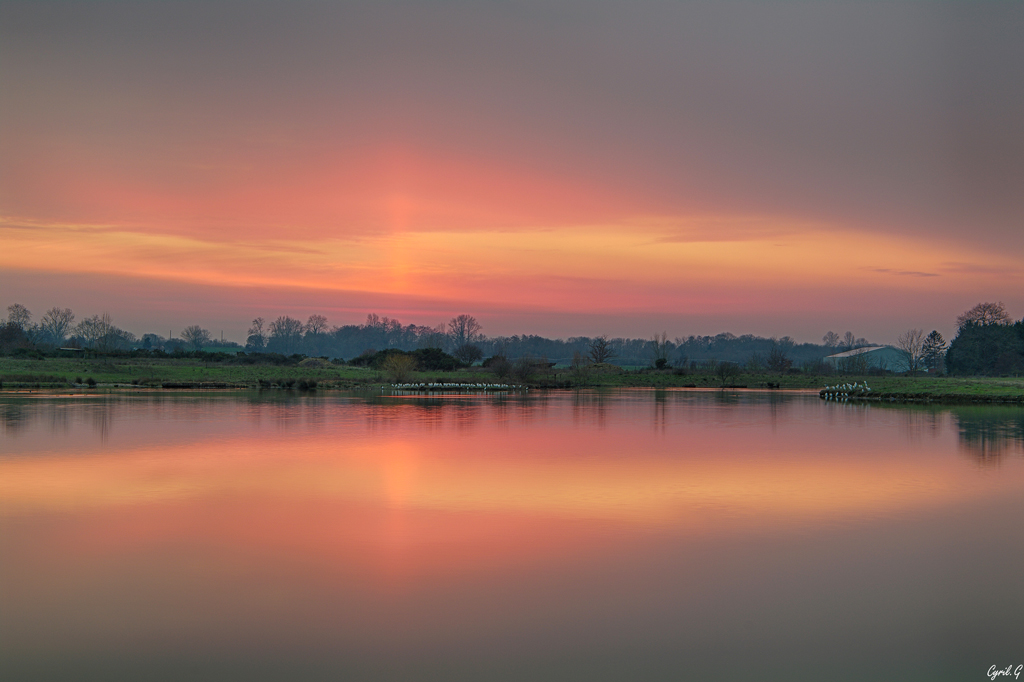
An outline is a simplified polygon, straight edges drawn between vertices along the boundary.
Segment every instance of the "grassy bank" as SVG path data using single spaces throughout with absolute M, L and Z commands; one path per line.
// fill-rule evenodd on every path
M 316 358 L 289 364 L 244 364 L 228 361 L 206 361 L 190 358 L 6 358 L 0 358 L 0 379 L 4 389 L 85 387 L 94 382 L 99 387 L 138 386 L 158 388 L 212 387 L 299 388 L 301 383 L 321 389 L 353 389 L 389 382 L 386 373 L 376 369 L 333 364 Z M 874 397 L 897 396 L 903 400 L 963 401 L 977 399 L 1024 400 L 1024 378 L 979 378 L 878 376 L 858 377 L 764 373 L 729 376 L 724 383 L 729 387 L 777 389 L 817 389 L 839 383 L 869 383 Z M 645 369 L 627 371 L 613 366 L 591 368 L 586 376 L 575 375 L 566 368 L 536 370 L 527 383 L 535 387 L 563 388 L 580 385 L 590 387 L 721 388 L 724 380 L 712 373 Z M 498 380 L 491 372 L 480 366 L 447 372 L 413 372 L 407 381 L 490 382 Z
M 827 382 L 829 386 L 867 382 L 871 390 L 855 389 L 849 392 L 840 387 L 832 396 L 849 394 L 849 399 L 862 401 L 883 402 L 928 402 L 951 403 L 996 402 L 1024 403 L 1024 378 L 976 377 L 869 377 L 865 379 L 843 378 Z

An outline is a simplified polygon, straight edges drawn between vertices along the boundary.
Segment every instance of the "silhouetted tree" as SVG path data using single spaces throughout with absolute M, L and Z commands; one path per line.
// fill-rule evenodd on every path
M 258 317 L 253 320 L 248 332 L 246 347 L 247 350 L 256 351 L 262 351 L 266 346 L 268 335 L 266 327 L 266 322 L 263 317 Z
M 31 324 L 31 313 L 24 305 L 16 303 L 7 307 L 8 315 L 7 324 L 18 328 L 27 332 Z
M 270 338 L 267 345 L 269 350 L 290 354 L 296 352 L 305 326 L 298 320 L 287 316 L 280 316 L 270 324 Z
M 71 329 L 75 316 L 70 308 L 63 308 L 54 307 L 46 312 L 40 322 L 40 327 L 46 340 L 56 346 L 62 345 Z
M 483 352 L 478 346 L 470 343 L 465 343 L 454 350 L 453 355 L 465 364 L 470 365 L 483 358 Z
M 110 315 L 105 313 L 101 316 L 95 315 L 91 317 L 81 320 L 75 328 L 75 333 L 82 341 L 83 345 L 87 348 L 98 348 L 101 344 L 101 340 L 108 334 L 111 324 Z
M 946 368 L 949 374 L 964 375 L 1014 375 L 1024 373 L 1024 320 L 1011 325 L 1001 323 L 983 324 L 968 322 L 958 330 L 957 336 L 951 342 L 945 358 Z
M 824 344 L 831 354 L 838 345 L 840 341 L 838 334 L 830 330 L 821 338 Z
M 606 335 L 602 335 L 591 340 L 588 351 L 588 354 L 594 364 L 599 364 L 604 363 L 613 358 L 617 355 Z
M 1010 316 L 1006 311 L 1003 303 L 987 303 L 980 303 L 957 317 L 957 323 L 958 329 L 962 328 L 969 323 L 980 325 L 1005 324 L 1011 324 L 1012 320 Z
M 0 352 L 5 354 L 10 353 L 20 348 L 31 348 L 32 344 L 25 333 L 23 329 L 19 326 L 2 321 L 0 324 Z
M 327 330 L 327 319 L 324 315 L 314 314 L 309 316 L 307 323 L 305 327 L 307 335 L 317 336 L 323 333 Z
M 197 351 L 202 350 L 203 346 L 209 344 L 211 340 L 211 335 L 209 331 L 200 327 L 199 325 L 190 325 L 182 331 L 181 337 L 192 349 Z
M 466 314 L 462 314 L 452 319 L 448 322 L 448 335 L 451 343 L 451 347 L 458 348 L 466 344 L 470 344 L 478 340 L 481 336 L 482 327 L 473 316 Z

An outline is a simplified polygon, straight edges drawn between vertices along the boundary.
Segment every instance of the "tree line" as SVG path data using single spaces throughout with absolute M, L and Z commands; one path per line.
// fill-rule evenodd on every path
M 25 305 L 9 305 L 7 320 L 0 324 L 0 353 L 19 349 L 87 348 L 101 353 L 139 349 L 168 352 L 198 351 L 211 346 L 253 354 L 297 355 L 343 359 L 362 365 L 383 362 L 382 352 L 439 349 L 465 366 L 482 361 L 489 363 L 527 358 L 577 366 L 612 363 L 619 365 L 662 368 L 713 369 L 727 362 L 751 372 L 768 371 L 784 373 L 788 371 L 865 373 L 869 369 L 863 356 L 853 355 L 838 366 L 824 362 L 826 356 L 871 345 L 848 330 L 843 336 L 828 330 L 820 343 L 799 343 L 787 336 L 779 338 L 723 333 L 712 336 L 693 335 L 671 339 L 664 332 L 648 338 L 571 337 L 567 339 L 552 339 L 535 335 L 487 336 L 474 316 L 462 313 L 435 327 L 404 323 L 386 316 L 369 313 L 364 323 L 332 326 L 324 315 L 312 314 L 305 321 L 286 315 L 271 319 L 256 317 L 249 327 L 245 344 L 215 341 L 210 332 L 199 325 L 188 325 L 177 338 L 148 333 L 139 337 L 118 327 L 106 313 L 77 321 L 72 309 L 55 307 L 45 312 L 36 323 Z M 958 333 L 949 345 L 937 330 L 927 334 L 916 328 L 899 335 L 895 347 L 905 359 L 901 371 L 961 374 L 1019 374 L 1024 371 L 1024 321 L 1013 322 L 1002 303 L 981 303 L 957 317 Z
M 611 363 L 630 366 L 695 367 L 710 362 L 737 362 L 782 371 L 820 361 L 823 356 L 842 348 L 868 344 L 848 331 L 844 340 L 830 331 L 823 344 L 798 343 L 789 337 L 773 338 L 725 333 L 712 336 L 693 335 L 669 339 L 665 332 L 649 338 L 587 336 L 553 339 L 537 335 L 484 336 L 482 326 L 473 315 L 460 314 L 437 326 L 402 324 L 399 320 L 370 313 L 363 324 L 332 326 L 324 315 L 314 314 L 304 320 L 286 315 L 271 319 L 258 316 L 252 321 L 244 344 L 214 340 L 210 331 L 198 325 L 189 325 L 176 337 L 147 333 L 139 337 L 116 326 L 107 313 L 76 322 L 72 309 L 52 308 L 35 324 L 26 306 L 15 304 L 8 307 L 8 320 L 0 326 L 0 350 L 8 352 L 15 348 L 85 348 L 101 352 L 139 349 L 172 352 L 196 351 L 211 347 L 257 354 L 300 355 L 355 360 L 388 350 L 442 349 L 466 365 L 489 358 L 533 358 L 568 364 L 577 355 L 594 364 Z

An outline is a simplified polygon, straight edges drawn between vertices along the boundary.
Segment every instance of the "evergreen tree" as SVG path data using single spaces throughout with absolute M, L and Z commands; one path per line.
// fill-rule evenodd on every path
M 937 373 L 944 371 L 944 362 L 947 344 L 944 338 L 937 330 L 933 330 L 926 338 L 923 345 L 922 352 L 924 364 L 930 372 Z

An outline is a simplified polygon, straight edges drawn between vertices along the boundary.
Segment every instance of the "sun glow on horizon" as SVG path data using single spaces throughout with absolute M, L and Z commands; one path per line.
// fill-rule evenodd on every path
M 642 219 L 626 223 L 524 227 L 514 230 L 445 231 L 404 229 L 403 204 L 398 202 L 391 230 L 381 233 L 306 239 L 249 239 L 223 231 L 202 238 L 168 229 L 139 229 L 126 226 L 44 223 L 6 218 L 0 220 L 0 234 L 7 247 L 0 254 L 0 269 L 46 272 L 69 272 L 183 282 L 227 289 L 254 287 L 387 294 L 414 300 L 439 300 L 473 308 L 499 301 L 509 310 L 600 312 L 678 310 L 690 312 L 727 311 L 743 315 L 769 304 L 777 310 L 823 307 L 836 290 L 882 291 L 896 285 L 902 290 L 934 293 L 970 287 L 978 291 L 1009 281 L 1024 281 L 1024 267 L 1014 257 L 937 241 L 923 243 L 897 235 L 876 235 L 869 240 L 860 232 L 792 221 L 720 217 Z

